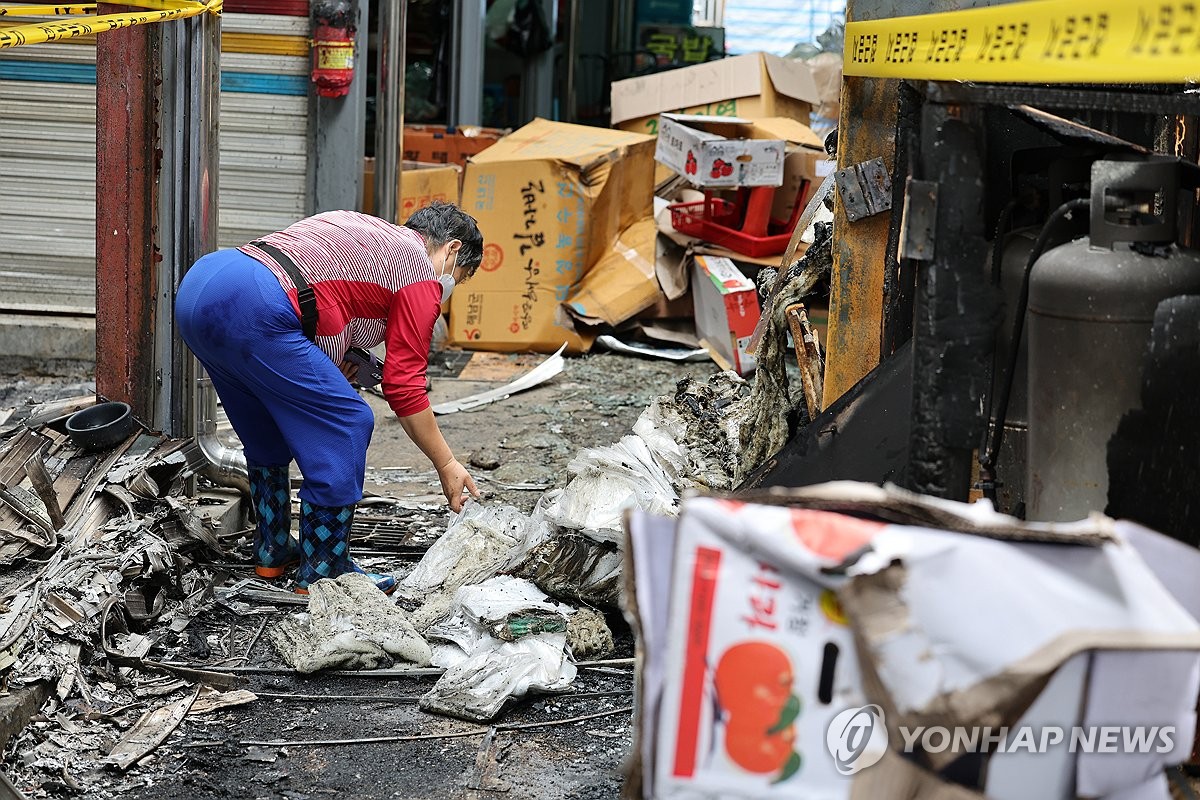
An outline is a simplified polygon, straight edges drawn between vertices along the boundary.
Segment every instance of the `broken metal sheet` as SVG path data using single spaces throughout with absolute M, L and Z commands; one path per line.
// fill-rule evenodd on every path
M 935 181 L 926 181 L 915 179 L 910 177 L 907 182 L 901 225 L 900 248 L 899 257 L 919 261 L 933 261 L 936 242 L 937 205 L 939 184 Z
M 509 397 L 514 394 L 527 390 L 547 381 L 562 372 L 565 367 L 565 361 L 562 356 L 566 343 L 553 354 L 523 376 L 501 387 L 456 400 L 437 404 L 432 407 L 434 414 L 444 415 L 474 409 Z
M 221 692 L 204 686 L 187 714 L 193 716 L 206 714 L 221 709 L 247 704 L 257 700 L 258 696 L 251 691 L 243 689 Z
M 45 597 L 45 606 L 42 617 L 45 623 L 57 633 L 64 634 L 80 622 L 88 617 L 88 611 L 61 594 L 51 593 Z
M 9 535 L 24 539 L 38 548 L 47 548 L 53 546 L 55 539 L 55 528 L 42 503 L 35 495 L 18 486 L 0 487 L 0 502 L 6 505 L 22 519 L 28 522 L 30 527 L 35 528 L 40 535 L 34 538 L 20 530 L 8 530 Z
M 115 745 L 105 760 L 122 771 L 128 768 L 149 754 L 163 743 L 178 726 L 187 715 L 199 693 L 201 687 L 197 687 L 191 694 L 173 703 L 146 712 L 124 736 Z
M 138 682 L 134 689 L 135 695 L 140 699 L 151 697 L 163 697 L 177 693 L 188 688 L 190 683 L 181 679 L 165 678 L 161 680 L 145 680 Z M 209 691 L 216 691 L 210 689 L 204 688 Z
M 0 487 L 10 487 L 18 484 L 25 478 L 25 466 L 29 459 L 42 450 L 47 442 L 46 438 L 37 432 L 29 430 L 22 430 L 6 447 L 0 457 Z
M 673 348 L 661 347 L 634 342 L 625 342 L 611 335 L 604 334 L 597 337 L 597 342 L 610 350 L 624 354 L 661 359 L 676 362 L 694 362 L 711 360 L 708 350 L 704 348 Z
M 124 622 L 124 616 L 120 614 L 115 615 L 111 612 L 119 609 L 116 595 L 109 598 L 100 616 L 99 642 L 108 661 L 114 665 L 141 670 L 154 670 L 164 672 L 197 684 L 205 684 L 219 688 L 234 688 L 244 684 L 246 680 L 236 675 L 164 663 L 148 659 L 141 655 L 132 655 L 110 646 L 108 626 L 110 618 L 116 616 L 119 624 L 113 628 L 118 631 Z M 125 639 L 135 653 L 139 647 L 137 640 Z
M 235 604 L 240 599 L 249 600 L 276 605 L 308 606 L 307 598 L 290 591 L 280 589 L 264 581 L 252 577 L 238 581 L 231 586 L 216 589 L 216 600 L 240 615 L 254 613 L 254 609 L 248 608 L 240 612 L 235 609 Z

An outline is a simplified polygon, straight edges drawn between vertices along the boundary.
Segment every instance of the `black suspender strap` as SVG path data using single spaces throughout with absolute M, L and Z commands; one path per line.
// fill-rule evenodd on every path
M 297 289 L 297 297 L 301 315 L 301 322 L 303 333 L 309 341 L 315 342 L 318 315 L 315 294 L 313 290 L 290 257 L 280 249 L 269 243 L 262 240 L 257 240 L 250 243 L 272 257 L 288 275 Z

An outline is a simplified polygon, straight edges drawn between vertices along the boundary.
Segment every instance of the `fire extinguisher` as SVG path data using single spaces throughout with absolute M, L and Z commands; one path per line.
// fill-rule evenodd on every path
M 357 10 L 350 0 L 316 0 L 311 7 L 313 29 L 311 81 L 317 86 L 317 94 L 322 97 L 339 97 L 348 95 L 354 72 L 354 58 Z

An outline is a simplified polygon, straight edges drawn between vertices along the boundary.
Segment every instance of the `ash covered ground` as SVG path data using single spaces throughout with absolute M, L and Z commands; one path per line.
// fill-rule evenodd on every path
M 260 694 L 258 702 L 187 718 L 167 741 L 143 762 L 123 773 L 88 760 L 110 742 L 80 740 L 81 756 L 56 775 L 50 762 L 35 768 L 38 745 L 57 736 L 56 748 L 73 740 L 58 717 L 63 707 L 36 721 L 9 746 L 4 767 L 21 787 L 39 786 L 30 796 L 120 798 L 417 798 L 536 797 L 617 798 L 622 764 L 632 740 L 633 670 L 624 666 L 581 669 L 569 695 L 533 696 L 520 701 L 497 720 L 492 732 L 453 738 L 421 738 L 400 742 L 345 744 L 346 740 L 394 736 L 434 737 L 481 727 L 419 711 L 414 701 L 432 685 L 434 678 L 387 679 L 328 675 L 248 674 L 245 688 Z M 483 408 L 438 418 L 449 444 L 478 481 L 487 502 L 504 502 L 528 512 L 546 488 L 567 482 L 567 464 L 581 448 L 616 443 L 655 396 L 671 394 L 682 377 L 704 378 L 717 370 L 711 363 L 677 364 L 605 354 L 568 359 L 564 372 L 544 385 Z M 367 395 L 378 420 L 368 457 L 367 494 L 439 503 L 437 478 L 380 397 Z M 255 635 L 264 615 L 241 617 L 220 606 L 196 619 L 164 657 L 203 664 L 239 657 L 246 666 L 280 667 L 267 636 Z M 542 356 L 491 357 L 494 381 L 459 378 L 452 354 L 434 359 L 431 399 L 436 403 L 491 389 L 539 362 Z M 92 385 L 75 380 L 22 379 L 0 387 L 0 408 L 14 407 L 87 392 Z M 446 527 L 447 511 L 428 507 L 404 517 L 410 532 L 427 543 Z M 633 639 L 617 613 L 607 614 L 618 644 L 613 657 L 633 656 Z M 154 701 L 140 708 L 110 709 L 119 729 L 130 727 Z M 564 725 L 507 730 L 503 727 L 598 715 Z

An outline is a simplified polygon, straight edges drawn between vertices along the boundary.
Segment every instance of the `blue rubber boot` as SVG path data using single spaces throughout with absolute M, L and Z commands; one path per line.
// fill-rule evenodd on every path
M 299 563 L 301 559 L 299 545 L 290 535 L 291 520 L 290 486 L 287 467 L 272 467 L 248 466 L 250 491 L 257 519 L 255 542 L 256 574 L 265 578 L 278 578 L 290 567 Z
M 366 572 L 353 561 L 349 552 L 349 535 L 354 515 L 354 506 L 329 507 L 314 505 L 302 500 L 300 514 L 300 541 L 302 560 L 296 575 L 297 593 L 306 594 L 310 584 L 322 578 L 335 578 L 344 573 L 355 572 L 368 575 L 382 592 L 390 593 L 395 589 L 396 581 L 391 577 Z

